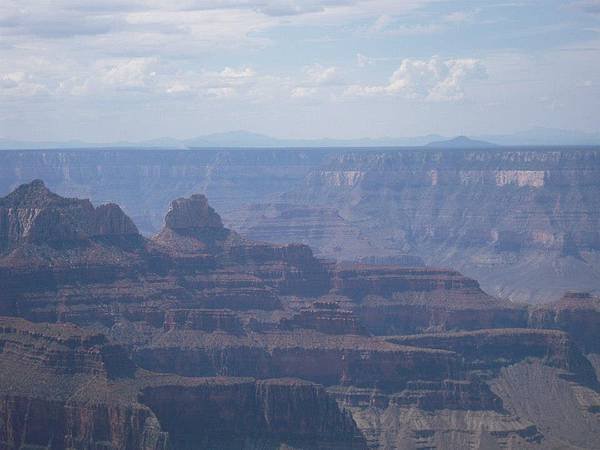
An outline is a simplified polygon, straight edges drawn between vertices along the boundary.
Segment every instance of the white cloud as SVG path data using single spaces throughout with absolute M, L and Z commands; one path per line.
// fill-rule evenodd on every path
M 303 73 L 304 75 L 303 79 L 297 80 L 286 80 L 295 84 L 290 89 L 290 96 L 294 99 L 304 99 L 314 97 L 318 94 L 323 94 L 325 91 L 335 87 L 341 85 L 342 81 L 338 68 L 334 66 L 324 66 L 320 64 L 314 64 L 309 66 L 304 67 Z
M 254 71 L 246 67 L 228 68 L 226 58 L 250 47 L 254 52 L 272 44 L 265 31 L 279 27 L 338 25 L 385 15 L 393 16 L 416 8 L 430 0 L 238 0 L 93 0 L 0 0 L 0 74 L 21 72 L 28 75 L 18 83 L 6 76 L 2 81 L 1 96 L 26 97 L 44 92 L 61 96 L 107 95 L 110 90 L 178 94 L 203 91 L 232 96 L 245 92 L 268 91 Z M 304 79 L 274 81 L 283 84 L 269 90 L 281 89 L 287 97 L 294 86 L 335 84 L 340 80 L 338 68 L 314 66 L 307 69 L 301 75 Z M 207 54 L 212 56 L 212 67 L 225 66 L 222 73 L 211 73 L 203 59 Z
M 181 94 L 225 99 L 226 98 L 242 98 L 249 99 L 262 93 L 261 91 L 272 82 L 272 78 L 258 74 L 252 67 L 231 68 L 227 67 L 219 71 L 190 71 L 158 74 L 159 81 L 158 88 L 165 93 L 173 95 L 181 95 Z
M 126 88 L 137 88 L 146 87 L 148 82 L 156 76 L 156 72 L 153 70 L 158 63 L 158 58 L 133 58 L 128 60 L 122 61 L 112 64 L 104 68 L 102 76 L 102 81 L 109 85 Z
M 468 22 L 472 22 L 480 11 L 477 9 L 466 11 L 456 11 L 437 17 L 430 18 L 430 21 L 425 23 L 405 23 L 402 17 L 395 17 L 389 14 L 381 15 L 375 19 L 373 23 L 363 31 L 368 35 L 391 36 L 417 36 L 434 34 L 443 32 L 451 28 Z
M 304 70 L 309 84 L 316 85 L 324 85 L 333 84 L 339 81 L 340 77 L 337 68 L 333 66 L 326 67 L 319 64 L 315 64 L 307 67 Z
M 318 90 L 317 88 L 307 87 L 303 87 L 299 86 L 301 87 L 296 87 L 292 89 L 291 93 L 291 97 L 295 99 L 302 99 L 312 97 L 317 94 Z
M 392 75 L 388 83 L 384 85 L 351 85 L 344 94 L 349 97 L 360 97 L 381 95 L 400 96 L 411 99 L 420 99 L 428 101 L 448 101 L 459 100 L 464 97 L 465 82 L 475 79 L 481 79 L 486 77 L 486 70 L 481 61 L 474 59 L 452 59 L 444 60 L 435 56 L 429 60 L 409 59 L 403 60 L 400 66 Z
M 0 98 L 5 97 L 11 98 L 28 97 L 33 97 L 40 94 L 47 94 L 48 90 L 45 85 L 36 81 L 33 75 L 22 72 L 12 72 L 8 73 L 0 73 Z
M 140 93 L 144 94 L 146 99 L 153 98 L 158 101 L 161 95 L 180 95 L 221 98 L 231 98 L 237 96 L 248 96 L 257 83 L 268 84 L 268 77 L 260 77 L 252 67 L 226 67 L 219 71 L 195 70 L 180 70 L 174 65 L 155 57 L 139 57 L 135 58 L 117 58 L 101 59 L 92 64 L 82 64 L 70 70 L 74 75 L 58 77 L 50 71 L 39 72 L 42 77 L 53 80 L 46 88 L 48 92 L 56 97 L 89 97 L 100 96 L 104 99 L 113 98 L 117 101 L 124 100 L 129 93 L 139 97 Z M 4 80 L 0 74 L 0 89 Z M 7 81 L 3 83 L 8 86 L 10 79 L 6 77 Z
M 245 79 L 253 77 L 257 74 L 253 69 L 248 67 L 240 69 L 236 69 L 227 67 L 220 72 L 220 76 L 225 78 L 236 79 Z
M 570 7 L 547 12 L 534 32 L 526 14 L 536 10 L 519 1 L 524 14 L 512 17 L 508 27 L 481 25 L 492 19 L 499 21 L 515 5 L 499 2 L 465 8 L 425 8 L 436 0 L 0 0 L 0 133 L 26 134 L 40 126 L 68 135 L 81 129 L 82 122 L 90 121 L 89 133 L 130 133 L 194 134 L 199 123 L 208 128 L 227 129 L 232 122 L 250 128 L 253 123 L 280 131 L 279 125 L 294 131 L 303 112 L 317 106 L 341 119 L 324 125 L 307 112 L 306 122 L 314 121 L 324 135 L 336 123 L 350 132 L 396 133 L 396 123 L 390 119 L 399 107 L 415 112 L 412 126 L 428 127 L 437 111 L 455 111 L 454 124 L 464 119 L 463 111 L 495 102 L 514 105 L 515 110 L 537 104 L 528 113 L 530 117 L 546 117 L 535 99 L 562 96 L 571 107 L 562 118 L 594 128 L 593 111 L 598 99 L 598 41 L 593 17 L 582 14 L 598 12 L 598 0 L 569 0 Z M 338 100 L 345 98 L 409 98 L 424 102 L 449 102 L 468 97 L 472 101 L 434 106 L 412 102 L 356 100 L 355 108 L 339 108 Z M 507 44 L 513 52 L 530 57 L 530 62 L 499 60 Z M 430 59 L 432 45 L 445 56 Z M 484 83 L 476 81 L 485 76 L 485 67 L 493 75 Z M 547 41 L 541 34 L 558 24 Z M 375 115 L 388 118 L 372 122 L 364 119 Z M 561 50 L 550 55 L 547 49 L 558 44 Z M 504 120 L 511 120 L 519 114 L 507 113 Z M 480 60 L 451 55 L 476 55 Z M 389 128 L 369 129 L 389 122 Z M 484 121 L 480 113 L 470 119 Z M 412 54 L 416 59 L 401 59 Z M 306 65 L 319 60 L 321 65 Z

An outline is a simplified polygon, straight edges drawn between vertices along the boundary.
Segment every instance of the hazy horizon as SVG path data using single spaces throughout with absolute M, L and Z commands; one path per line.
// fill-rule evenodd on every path
M 339 139 L 330 137 L 299 139 L 272 136 L 241 130 L 195 136 L 187 139 L 179 139 L 168 137 L 135 141 L 105 141 L 93 142 L 81 140 L 50 141 L 46 140 L 11 140 L 0 137 L 0 150 L 44 149 L 109 148 L 163 148 L 167 149 L 188 148 L 356 148 L 407 148 L 430 147 L 454 148 L 518 147 L 536 146 L 540 147 L 563 146 L 600 146 L 600 133 L 584 133 L 571 130 L 562 130 L 539 128 L 534 128 L 517 133 L 502 135 L 465 136 L 444 136 L 435 134 L 402 137 L 398 136 L 368 137 L 353 139 Z

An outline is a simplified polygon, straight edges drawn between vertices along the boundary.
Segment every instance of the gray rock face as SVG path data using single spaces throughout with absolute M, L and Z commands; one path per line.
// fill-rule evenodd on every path
M 43 243 L 80 241 L 94 237 L 126 235 L 138 235 L 138 230 L 131 220 L 125 214 L 118 205 L 112 204 L 105 205 L 95 208 L 89 200 L 69 199 L 61 197 L 49 191 L 41 180 L 36 180 L 28 184 L 23 185 L 9 195 L 0 199 L 0 249 L 4 250 L 9 249 L 20 243 Z
M 188 198 L 180 198 L 173 201 L 167 214 L 165 220 L 166 227 L 175 230 L 189 230 L 211 228 L 224 228 L 220 217 L 208 203 L 207 198 L 201 194 L 195 194 Z

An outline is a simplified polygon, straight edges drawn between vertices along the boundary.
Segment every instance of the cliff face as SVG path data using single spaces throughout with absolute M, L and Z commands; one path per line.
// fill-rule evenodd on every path
M 5 211 L 51 212 L 58 221 L 34 222 L 43 228 L 30 239 L 20 222 L 10 222 L 11 239 L 0 255 L 0 312 L 0 335 L 0 442 L 9 449 L 19 447 L 141 449 L 235 449 L 458 448 L 462 447 L 532 449 L 566 446 L 589 448 L 600 428 L 598 384 L 596 372 L 595 317 L 597 298 L 573 293 L 554 305 L 530 308 L 486 295 L 475 280 L 448 269 L 326 262 L 316 258 L 307 245 L 252 242 L 226 227 L 203 195 L 174 200 L 161 232 L 149 240 L 134 231 L 115 206 L 94 208 L 89 202 L 58 197 L 37 181 L 0 200 Z M 557 405 L 566 402 L 571 431 L 563 427 Z M 522 384 L 534 393 L 531 407 L 520 400 Z M 546 395 L 536 379 L 553 387 Z M 540 417 L 539 410 L 549 410 L 548 417 Z M 379 262 L 394 262 L 393 256 Z
M 568 252 L 577 249 L 599 249 L 600 236 L 594 226 L 598 224 L 594 191 L 599 188 L 597 173 L 600 167 L 600 153 L 596 150 L 548 151 L 506 150 L 458 151 L 451 152 L 431 151 L 406 151 L 382 153 L 349 153 L 332 159 L 327 167 L 310 175 L 306 188 L 312 191 L 316 201 L 321 196 L 346 200 L 351 191 L 361 196 L 354 198 L 351 206 L 353 215 L 369 216 L 377 226 L 392 221 L 405 232 L 410 243 L 453 241 L 457 247 L 492 244 L 500 250 L 518 250 L 522 248 L 538 248 Z M 383 189 L 391 190 L 387 196 L 378 196 Z
M 215 379 L 208 382 L 191 386 L 167 385 L 145 388 L 140 401 L 150 406 L 169 435 L 173 446 L 178 449 L 211 448 L 278 448 L 285 444 L 298 448 L 365 449 L 365 442 L 350 415 L 341 412 L 338 406 L 322 387 L 298 380 L 290 379 L 262 380 L 239 380 Z
M 135 370 L 124 349 L 111 342 L 103 334 L 93 334 L 72 325 L 35 324 L 18 319 L 3 318 L 0 328 L 0 436 L 3 448 L 41 447 L 54 449 L 77 448 L 141 449 L 150 450 L 213 448 L 279 448 L 286 443 L 300 449 L 325 448 L 365 448 L 364 440 L 350 415 L 339 408 L 334 399 L 320 386 L 296 379 L 262 380 L 235 378 L 185 378 Z
M 154 417 L 145 407 L 125 407 L 117 405 L 88 405 L 68 403 L 49 399 L 32 398 L 28 396 L 16 396 L 8 394 L 0 397 L 0 415 L 3 425 L 0 431 L 0 439 L 6 449 L 29 448 L 46 448 L 56 450 L 70 448 L 99 448 L 161 450 L 170 448 L 167 444 L 167 435 L 161 431 Z
M 54 325 L 30 323 L 20 319 L 2 318 L 0 322 L 0 440 L 4 448 L 40 447 L 53 449 L 76 448 L 154 449 L 162 450 L 167 448 L 167 435 L 162 432 L 153 413 L 146 407 L 115 393 L 114 386 L 132 382 L 135 369 L 125 350 L 111 342 L 103 334 L 84 330 L 69 324 Z
M 358 335 L 329 335 L 309 330 L 283 331 L 278 332 L 233 334 L 183 331 L 156 335 L 148 344 L 137 346 L 132 357 L 138 366 L 157 372 L 167 371 L 189 376 L 243 376 L 260 378 L 269 377 L 298 377 L 325 385 L 376 386 L 387 390 L 402 389 L 410 379 L 436 380 L 456 376 L 460 364 L 454 353 L 444 351 L 401 346 Z

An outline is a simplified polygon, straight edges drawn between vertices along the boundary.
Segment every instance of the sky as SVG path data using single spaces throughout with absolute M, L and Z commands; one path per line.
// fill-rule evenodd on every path
M 0 1 L 0 137 L 25 140 L 84 140 L 92 142 L 130 141 L 170 137 L 182 139 L 206 134 L 242 129 L 283 138 L 317 138 L 402 137 L 436 133 L 448 136 L 510 133 L 534 127 L 543 127 L 598 132 L 600 96 L 600 0 L 490 0 L 468 1 L 419 0 L 4 0 Z

